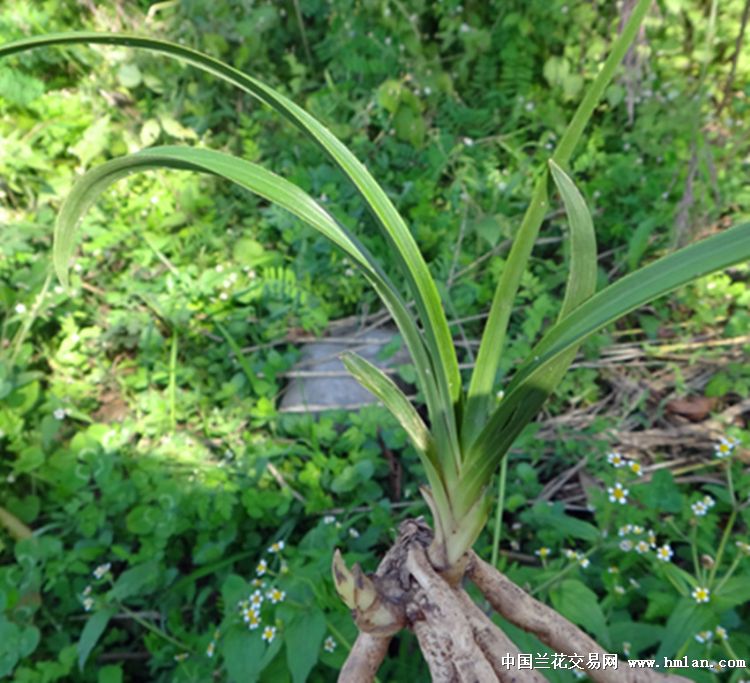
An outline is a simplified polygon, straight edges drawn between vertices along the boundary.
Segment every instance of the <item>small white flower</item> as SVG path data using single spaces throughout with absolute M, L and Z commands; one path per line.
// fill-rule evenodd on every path
M 15 307 L 15 312 L 19 315 L 21 315 L 27 312 L 27 307 L 22 303 L 17 303 Z
M 551 552 L 549 548 L 545 547 L 542 547 L 535 551 L 535 555 L 536 555 L 542 559 L 546 558 L 550 553 Z
M 263 631 L 261 636 L 263 640 L 270 644 L 274 640 L 276 632 L 276 627 L 270 626 L 266 626 Z
M 704 502 L 699 501 L 692 504 L 691 508 L 695 516 L 705 516 L 708 509 Z
M 607 461 L 611 464 L 616 468 L 620 468 L 626 466 L 626 461 L 620 452 L 612 451 L 607 456 Z
M 335 516 L 331 515 L 327 515 L 323 517 L 323 523 L 328 525 L 333 524 L 336 520 Z
M 730 456 L 738 443 L 736 439 L 721 437 L 718 442 L 714 447 L 715 456 L 722 459 Z
M 94 578 L 98 580 L 102 578 L 110 571 L 111 567 L 111 563 L 105 563 L 97 567 L 96 567 L 93 573 Z
M 615 592 L 620 595 L 624 595 L 626 593 L 626 589 L 622 586 L 618 584 L 614 587 Z
M 639 462 L 631 460 L 627 464 L 628 468 L 639 477 L 643 476 L 642 466 Z
M 610 487 L 607 489 L 609 496 L 610 502 L 622 504 L 626 504 L 629 490 L 625 488 L 618 482 L 614 487 Z
M 276 604 L 283 601 L 286 595 L 285 591 L 280 590 L 277 588 L 272 588 L 265 596 L 270 600 L 272 604 Z
M 463 144 L 467 147 L 470 147 L 474 145 L 474 142 L 472 138 L 468 137 L 463 137 L 462 140 Z
M 637 543 L 635 547 L 635 551 L 639 554 L 643 554 L 649 551 L 650 547 L 646 541 L 642 540 Z
M 268 569 L 268 565 L 265 559 L 261 559 L 256 567 L 256 573 L 259 577 L 264 575 Z
M 644 528 L 643 527 L 639 525 L 635 525 L 633 528 L 633 533 L 637 535 L 639 535 L 643 533 L 644 532 Z
M 67 414 L 66 410 L 62 408 L 58 408 L 54 410 L 53 414 L 54 418 L 61 421 L 61 420 L 66 419 L 65 418 Z
M 632 533 L 634 528 L 632 524 L 628 524 L 623 526 L 618 530 L 618 535 L 619 537 L 623 537 L 630 533 Z
M 626 552 L 628 552 L 633 549 L 633 544 L 630 540 L 624 539 L 626 540 L 621 541 L 619 545 L 620 549 Z
M 86 597 L 83 601 L 83 606 L 85 611 L 91 611 L 94 605 L 94 600 L 90 597 Z
M 692 596 L 697 603 L 705 603 L 709 602 L 710 598 L 710 592 L 708 588 L 702 587 L 696 587 L 692 592 Z
M 728 634 L 727 629 L 719 625 L 715 628 L 715 632 L 718 639 L 722 640 L 726 640 L 728 638 Z
M 251 594 L 249 598 L 249 603 L 251 607 L 255 609 L 259 609 L 262 604 L 263 600 L 263 596 L 260 590 L 257 590 Z
M 647 541 L 652 549 L 656 547 L 656 541 L 657 541 L 655 533 L 652 529 L 647 532 Z
M 658 560 L 666 562 L 670 562 L 672 557 L 673 557 L 674 553 L 669 544 L 665 544 L 656 550 L 656 556 Z
M 281 552 L 285 546 L 285 541 L 281 540 L 274 543 L 268 548 L 268 552 L 272 554 L 276 554 Z
M 466 23 L 465 22 L 461 24 L 459 29 L 461 33 L 466 33 L 471 31 L 471 27 Z
M 85 597 L 89 596 L 92 592 L 92 587 L 91 585 L 87 585 L 84 589 L 82 595 Z
M 702 501 L 707 508 L 711 508 L 715 506 L 715 501 L 710 495 L 706 495 L 702 500 Z
M 695 634 L 695 640 L 700 643 L 705 643 L 713 638 L 713 633 L 710 631 L 705 631 L 705 630 Z
M 584 569 L 588 568 L 590 564 L 590 563 L 589 559 L 581 555 L 579 555 L 578 560 L 580 566 Z
M 213 657 L 215 652 L 216 644 L 214 641 L 211 641 L 207 647 L 206 652 L 207 657 L 211 658 Z
M 336 642 L 332 636 L 328 636 L 325 640 L 323 645 L 325 652 L 331 653 L 335 650 L 337 646 Z
M 567 559 L 577 559 L 578 555 L 577 552 L 571 549 L 565 549 L 564 548 L 563 553 Z

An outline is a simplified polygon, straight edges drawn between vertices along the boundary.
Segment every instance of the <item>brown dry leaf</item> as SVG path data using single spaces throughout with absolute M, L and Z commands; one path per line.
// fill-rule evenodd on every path
M 666 405 L 667 412 L 682 416 L 693 422 L 698 422 L 707 418 L 716 405 L 717 399 L 703 396 L 694 396 L 681 399 L 676 399 L 669 401 Z

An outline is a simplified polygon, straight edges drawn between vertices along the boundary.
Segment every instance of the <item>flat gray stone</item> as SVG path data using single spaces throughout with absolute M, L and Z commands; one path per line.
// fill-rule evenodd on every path
M 378 356 L 387 345 L 392 342 L 398 330 L 392 326 L 383 326 L 375 329 L 358 331 L 357 327 L 350 324 L 344 326 L 333 323 L 329 328 L 325 337 L 319 341 L 303 344 L 301 359 L 291 372 L 291 379 L 280 403 L 280 412 L 291 413 L 314 412 L 336 409 L 354 410 L 377 402 L 376 398 L 360 385 L 348 372 L 339 357 L 344 351 L 353 351 L 387 372 L 395 370 L 398 366 L 412 363 L 408 352 L 403 344 L 395 353 L 385 360 L 379 360 Z M 388 373 L 395 380 L 395 372 Z

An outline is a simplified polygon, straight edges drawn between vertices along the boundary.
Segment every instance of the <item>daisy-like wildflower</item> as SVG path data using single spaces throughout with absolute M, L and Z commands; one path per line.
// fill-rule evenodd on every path
M 93 598 L 89 597 L 85 597 L 83 600 L 83 606 L 85 611 L 87 612 L 91 611 L 94 605 L 94 601 Z
M 713 638 L 713 632 L 706 630 L 699 632 L 694 636 L 696 641 L 703 644 L 709 641 Z
M 692 596 L 697 603 L 705 603 L 709 602 L 710 598 L 710 592 L 708 588 L 704 587 L 696 587 L 692 592 Z
M 610 487 L 607 489 L 609 496 L 610 502 L 623 504 L 627 504 L 627 498 L 629 490 L 625 488 L 618 482 L 614 487 Z
M 643 554 L 649 551 L 650 547 L 646 541 L 642 540 L 637 543 L 635 547 L 635 551 L 639 554 Z
M 250 630 L 254 630 L 258 628 L 261 622 L 261 618 L 258 612 L 252 609 L 253 608 L 249 608 L 244 611 L 242 616 L 244 621 L 247 625 Z
M 268 552 L 272 554 L 276 554 L 281 552 L 285 548 L 285 544 L 283 540 L 281 540 L 274 543 L 268 548 Z
M 726 629 L 722 626 L 718 625 L 715 629 L 715 633 L 718 639 L 722 640 L 726 640 L 728 637 L 728 633 Z
M 616 468 L 622 467 L 626 465 L 626 461 L 620 453 L 615 451 L 616 452 L 610 452 L 607 456 L 607 461 L 611 464 Z
M 277 588 L 272 588 L 265 596 L 270 600 L 272 604 L 276 604 L 283 601 L 286 595 L 285 591 L 280 590 Z
M 669 544 L 665 544 L 656 550 L 656 556 L 658 560 L 666 562 L 670 562 L 672 557 L 673 557 L 674 553 Z
M 653 530 L 649 529 L 647 533 L 647 539 L 646 539 L 650 546 L 650 547 L 655 548 L 656 546 L 656 541 L 657 541 L 655 532 Z
M 215 652 L 216 644 L 213 640 L 208 645 L 206 651 L 206 653 L 207 657 L 211 658 L 213 657 Z
M 705 516 L 707 512 L 708 508 L 703 501 L 697 501 L 691 505 L 691 509 L 694 515 L 699 516 Z
M 549 548 L 545 547 L 542 547 L 535 551 L 535 555 L 536 555 L 542 559 L 544 559 L 549 556 L 550 552 L 551 552 Z
M 632 524 L 628 524 L 623 526 L 618 530 L 618 536 L 623 537 L 632 532 L 634 528 Z
M 252 586 L 257 588 L 261 588 L 265 587 L 266 582 L 259 578 L 256 578 L 251 581 Z
M 721 437 L 718 442 L 714 447 L 714 452 L 716 457 L 722 459 L 730 456 L 738 443 L 736 439 Z
M 702 500 L 703 504 L 709 509 L 715 506 L 715 501 L 710 495 L 706 495 Z
M 620 549 L 626 552 L 628 552 L 633 549 L 633 544 L 631 540 L 626 539 L 622 541 L 621 541 L 619 545 Z
M 58 408 L 53 411 L 53 414 L 54 418 L 61 421 L 62 420 L 66 418 L 67 412 L 64 408 Z
M 641 464 L 639 462 L 631 460 L 627 462 L 627 465 L 630 470 L 639 477 L 643 477 L 643 472 Z
M 249 603 L 251 607 L 258 610 L 261 606 L 264 598 L 260 590 L 256 590 L 250 595 L 249 599 Z
M 270 644 L 274 640 L 276 633 L 276 627 L 270 626 L 266 626 L 263 631 L 261 636 L 263 640 Z
M 581 555 L 579 555 L 577 559 L 578 559 L 579 565 L 584 569 L 586 569 L 590 564 L 590 562 L 588 558 Z
M 324 640 L 323 647 L 326 652 L 333 653 L 337 646 L 336 640 L 331 636 L 329 636 Z
M 268 569 L 268 565 L 265 559 L 261 559 L 256 567 L 256 573 L 258 577 L 262 576 L 266 573 Z
M 20 303 L 16 304 L 15 309 L 14 309 L 17 314 L 21 315 L 27 312 L 27 308 L 23 303 Z
M 567 559 L 577 559 L 578 555 L 577 552 L 571 549 L 565 549 L 564 548 L 563 553 Z
M 644 528 L 643 527 L 639 525 L 635 525 L 633 528 L 633 533 L 637 535 L 639 535 L 643 533 L 644 532 Z
M 111 567 L 111 563 L 105 563 L 96 567 L 93 573 L 94 578 L 98 580 L 102 578 L 110 571 Z

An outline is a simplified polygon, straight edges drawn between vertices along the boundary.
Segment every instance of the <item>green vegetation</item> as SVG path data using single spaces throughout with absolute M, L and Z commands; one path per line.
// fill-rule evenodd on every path
M 649 388 L 579 428 L 560 425 L 551 443 L 539 436 L 542 421 L 520 432 L 570 363 L 575 345 L 617 316 L 699 274 L 746 259 L 748 227 L 724 228 L 748 218 L 746 112 L 748 69 L 737 42 L 744 3 L 674 2 L 661 3 L 614 81 L 601 71 L 603 101 L 565 127 L 617 34 L 618 9 L 536 2 L 467 4 L 319 3 L 241 7 L 218 1 L 208 16 L 200 3 L 133 4 L 80 16 L 73 3 L 53 2 L 32 9 L 17 1 L 0 18 L 3 39 L 72 28 L 119 29 L 185 41 L 268 83 L 323 121 L 386 188 L 383 193 L 320 128 L 315 133 L 376 207 L 372 218 L 339 170 L 297 130 L 199 71 L 123 48 L 37 50 L 0 63 L 4 235 L 2 255 L 1 499 L 5 535 L 0 537 L 0 674 L 21 681 L 209 680 L 332 680 L 356 632 L 327 575 L 334 546 L 371 569 L 392 539 L 396 519 L 427 512 L 417 492 L 426 465 L 438 520 L 460 523 L 457 541 L 438 524 L 438 542 L 449 565 L 473 542 L 508 574 L 620 654 L 729 659 L 747 652 L 749 477 L 745 464 L 747 364 L 720 362 L 697 385 L 686 369 L 713 356 L 710 345 L 666 364 L 676 396 L 701 392 L 724 423 L 706 425 L 703 441 L 685 440 L 689 479 L 666 447 L 647 447 L 619 456 L 617 429 L 634 416 L 644 432 L 659 424 L 670 405 Z M 354 357 L 347 364 L 397 407 L 412 443 L 383 407 L 318 417 L 277 414 L 277 397 L 298 354 L 290 329 L 319 334 L 330 320 L 378 308 L 368 280 L 385 299 L 416 362 L 401 374 L 420 387 L 435 440 L 393 387 Z M 633 316 L 620 328 L 657 347 L 665 332 L 729 341 L 747 333 L 747 266 L 741 263 Z M 136 168 L 191 168 L 229 177 L 256 192 L 256 198 L 209 177 L 179 173 L 135 176 L 102 196 L 90 210 L 69 290 L 57 285 L 50 268 L 51 229 L 61 207 L 55 262 L 62 276 L 74 246 L 69 235 L 92 190 Z M 565 378 L 550 409 L 556 415 L 597 404 L 613 388 L 584 366 Z M 585 202 L 561 167 L 551 167 L 571 224 L 570 248 L 554 239 L 565 213 L 548 210 L 544 196 L 549 156 L 568 169 L 591 204 L 601 258 L 575 260 L 593 248 Z M 592 483 L 581 487 L 591 511 L 549 500 L 545 484 L 582 465 Z M 396 655 L 382 667 L 384 681 L 423 677 L 410 635 L 401 634 Z M 517 436 L 501 472 L 497 523 L 480 536 L 492 500 L 481 495 Z M 603 284 L 711 231 L 720 234 L 645 268 L 608 291 Z M 267 199 L 333 236 L 366 275 L 353 275 L 350 259 Z M 613 341 L 611 329 L 583 344 L 583 358 L 591 361 Z M 412 321 L 400 286 L 403 265 L 424 336 Z M 477 362 L 481 370 L 472 377 L 466 402 L 460 397 L 460 366 Z M 177 142 L 239 154 L 245 164 L 215 152 L 155 145 Z M 403 487 L 389 480 L 386 449 L 403 470 Z M 523 651 L 543 652 L 542 644 L 508 629 Z M 475 356 L 482 320 L 496 291 L 486 339 Z M 644 276 L 677 262 L 673 281 Z M 591 110 L 595 115 L 574 157 L 572 149 Z M 379 222 L 402 251 L 396 251 L 374 230 Z M 565 38 L 580 27 L 587 39 L 570 46 Z M 518 286 L 522 316 L 509 315 Z M 76 172 L 94 169 L 70 194 Z M 572 672 L 555 670 L 549 680 L 573 680 Z M 540 225 L 545 238 L 526 263 Z M 695 670 L 693 680 L 717 680 L 714 673 Z M 565 250 L 575 273 L 566 288 Z M 270 177 L 259 162 L 302 189 Z M 725 676 L 735 683 L 748 675 L 739 669 Z M 598 281 L 601 292 L 578 310 Z M 464 341 L 456 358 L 450 336 Z

